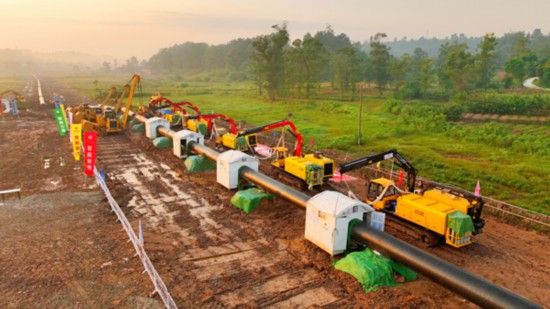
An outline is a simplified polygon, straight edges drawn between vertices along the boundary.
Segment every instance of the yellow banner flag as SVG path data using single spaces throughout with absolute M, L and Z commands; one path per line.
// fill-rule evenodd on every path
M 76 161 L 80 160 L 81 151 L 82 145 L 82 136 L 81 132 L 82 126 L 81 124 L 71 124 L 71 133 L 73 149 L 73 154 Z

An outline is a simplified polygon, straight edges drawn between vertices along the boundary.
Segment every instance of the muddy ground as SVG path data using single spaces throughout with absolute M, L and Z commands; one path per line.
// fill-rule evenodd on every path
M 155 149 L 143 133 L 129 132 L 124 134 L 110 135 L 100 139 L 98 149 L 98 165 L 104 168 L 111 191 L 136 230 L 140 220 L 144 229 L 145 249 L 179 307 L 311 307 L 436 308 L 477 307 L 461 297 L 423 277 L 394 288 L 384 287 L 366 294 L 354 278 L 333 268 L 334 259 L 304 239 L 304 211 L 283 200 L 266 201 L 249 215 L 229 204 L 233 193 L 216 183 L 215 171 L 189 174 L 169 149 Z M 35 91 L 27 97 L 28 110 L 22 110 L 18 120 L 6 114 L 0 122 L 0 190 L 21 188 L 21 201 L 12 193 L 0 209 L 0 308 L 46 307 L 51 308 L 82 307 L 159 308 L 164 306 L 158 295 L 151 295 L 153 286 L 134 253 L 132 246 L 93 179 L 84 176 L 81 164 L 73 161 L 68 137 L 59 137 L 53 116 L 52 105 L 39 106 Z M 550 305 L 550 274 L 549 237 L 506 224 L 493 217 L 486 217 L 486 228 L 473 245 L 458 250 L 443 246 L 422 249 L 539 304 Z M 45 77 L 40 79 L 47 102 L 56 93 L 64 96 L 67 105 L 77 105 L 87 100 L 79 94 Z

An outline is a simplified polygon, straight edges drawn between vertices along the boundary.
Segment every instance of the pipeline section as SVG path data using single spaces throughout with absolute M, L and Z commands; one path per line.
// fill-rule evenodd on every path
M 400 263 L 429 278 L 435 282 L 455 293 L 484 308 L 542 308 L 542 307 L 526 299 L 488 281 L 465 271 L 450 263 L 429 254 L 387 234 L 372 228 L 362 223 L 356 223 L 353 228 L 351 234 L 352 239 L 380 252 L 389 258 Z M 259 172 L 245 166 L 238 171 L 241 177 L 290 202 L 305 209 L 309 196 L 297 190 L 287 186 Z M 218 152 L 198 143 L 190 142 L 188 146 L 190 150 L 203 155 L 213 161 L 217 161 Z M 172 139 L 175 132 L 164 128 L 157 128 L 158 133 Z M 135 118 L 141 122 L 145 122 L 146 118 L 137 114 Z

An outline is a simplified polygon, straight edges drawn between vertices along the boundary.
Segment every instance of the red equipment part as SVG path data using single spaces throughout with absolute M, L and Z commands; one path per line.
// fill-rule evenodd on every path
M 231 126 L 231 130 L 230 133 L 235 134 L 237 134 L 237 126 L 234 120 L 222 114 L 205 114 L 197 116 L 197 120 L 203 119 L 207 120 L 208 124 L 208 132 L 211 132 L 213 123 L 213 119 L 221 118 L 222 119 L 229 122 Z
M 190 107 L 192 109 L 196 112 L 196 115 L 200 115 L 200 110 L 196 106 L 191 103 L 187 101 L 177 102 L 175 103 L 165 97 L 159 96 L 154 99 L 152 99 L 149 105 L 149 109 L 152 110 L 156 110 L 164 108 L 171 107 L 173 112 L 175 112 L 179 111 L 183 114 L 187 114 L 186 110 L 182 107 L 186 106 Z
M 269 124 L 262 126 L 241 131 L 238 135 L 243 136 L 249 135 L 255 133 L 262 132 L 274 129 L 279 127 L 283 127 L 289 125 L 292 130 L 292 134 L 296 137 L 295 156 L 300 157 L 303 146 L 303 137 L 298 131 L 295 125 L 289 120 L 285 118 L 285 120 L 280 121 Z

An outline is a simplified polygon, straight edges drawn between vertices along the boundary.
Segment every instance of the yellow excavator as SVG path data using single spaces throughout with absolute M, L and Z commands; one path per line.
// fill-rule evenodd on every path
M 84 119 L 80 119 L 83 132 L 90 131 L 95 131 L 102 135 L 119 132 L 123 130 L 126 126 L 129 113 L 136 88 L 141 85 L 141 79 L 139 75 L 133 75 L 129 83 L 125 85 L 122 93 L 114 107 L 106 104 L 111 98 L 116 92 L 116 88 L 112 88 L 107 98 L 103 102 L 104 104 L 98 106 L 83 108 Z M 124 112 L 120 118 L 118 115 L 121 109 L 122 103 L 126 96 L 128 95 L 125 105 Z M 78 118 L 73 119 L 78 120 Z
M 387 160 L 393 159 L 396 165 L 407 172 L 406 188 L 403 190 L 395 185 L 393 181 L 384 177 L 370 180 L 368 185 L 366 202 L 376 209 L 398 217 L 421 227 L 445 238 L 445 243 L 457 248 L 469 245 L 473 242 L 473 236 L 481 232 L 486 222 L 480 217 L 484 203 L 481 197 L 473 196 L 465 191 L 440 187 L 433 187 L 429 188 L 424 184 L 416 189 L 416 170 L 403 156 L 394 149 L 374 155 L 365 157 L 340 165 L 340 174 L 365 166 Z
M 303 142 L 303 138 L 293 123 L 289 119 L 284 120 L 258 127 L 244 130 L 236 134 L 226 134 L 222 136 L 222 141 L 225 146 L 233 146 L 237 144 L 236 140 L 243 137 L 247 138 L 246 143 L 251 147 L 256 146 L 256 142 L 257 138 L 256 133 L 267 131 L 277 128 L 287 126 L 291 128 L 290 132 L 296 139 L 295 149 L 292 153 L 287 147 L 277 147 L 273 148 L 273 158 L 272 165 L 297 178 L 306 183 L 309 189 L 325 184 L 333 175 L 334 160 L 323 156 L 319 151 L 312 154 L 302 154 Z

